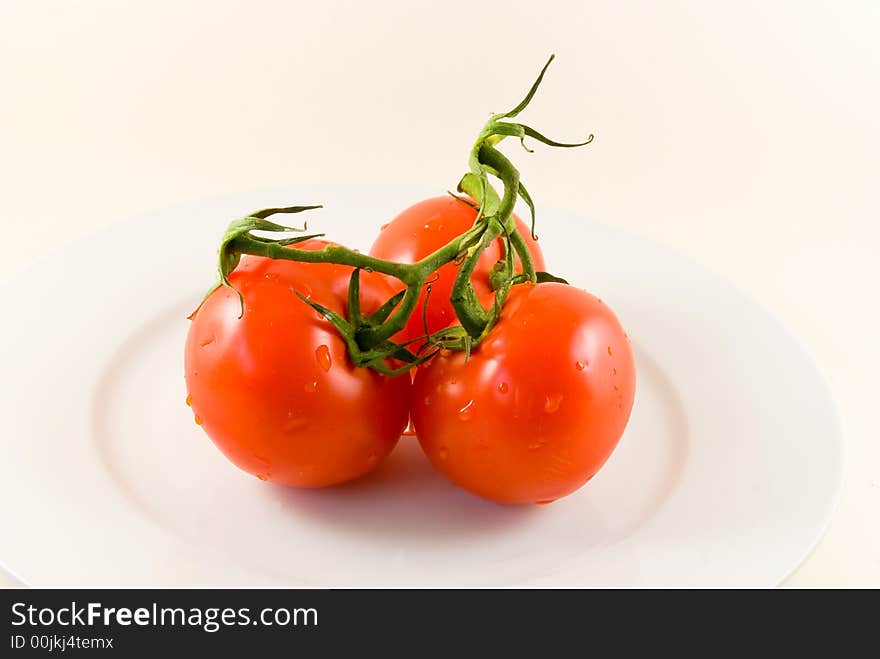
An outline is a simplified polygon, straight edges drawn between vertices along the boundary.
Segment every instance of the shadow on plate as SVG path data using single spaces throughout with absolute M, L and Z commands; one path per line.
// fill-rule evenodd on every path
M 520 525 L 542 513 L 543 506 L 506 506 L 486 501 L 454 486 L 435 470 L 421 451 L 415 437 L 402 437 L 395 451 L 373 472 L 358 481 L 320 490 L 300 490 L 278 486 L 269 486 L 266 491 L 289 512 L 309 517 L 312 522 L 343 527 L 352 533 L 382 536 L 385 540 L 394 535 L 405 536 L 410 543 L 420 538 L 435 543 L 442 537 L 457 538 L 493 533 L 501 529 Z

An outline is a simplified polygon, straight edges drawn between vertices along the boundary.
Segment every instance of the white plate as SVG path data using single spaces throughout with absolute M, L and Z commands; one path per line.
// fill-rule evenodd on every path
M 566 214 L 538 209 L 542 246 L 553 271 L 599 295 L 615 309 L 634 342 L 638 370 L 638 391 L 632 420 L 617 451 L 598 475 L 579 492 L 550 506 L 500 507 L 456 490 L 434 473 L 412 438 L 406 438 L 379 472 L 358 483 L 322 491 L 288 490 L 259 481 L 230 466 L 196 425 L 185 402 L 181 355 L 188 314 L 213 276 L 215 245 L 228 220 L 264 206 L 324 202 L 328 208 L 311 214 L 309 225 L 345 243 L 366 249 L 379 226 L 412 201 L 439 191 L 334 186 L 260 193 L 178 207 L 119 225 L 53 255 L 2 290 L 0 413 L 0 561 L 28 585 L 236 585 L 377 586 L 463 585 L 624 586 L 692 585 L 764 586 L 778 583 L 802 561 L 820 536 L 830 516 L 841 481 L 840 425 L 825 382 L 803 350 L 772 317 L 724 282 L 657 246 Z

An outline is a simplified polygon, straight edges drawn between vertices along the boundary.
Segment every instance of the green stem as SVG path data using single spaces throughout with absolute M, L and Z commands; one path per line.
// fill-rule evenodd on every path
M 479 155 L 480 161 L 494 170 L 504 185 L 504 193 L 497 211 L 496 215 L 510 234 L 516 231 L 516 226 L 512 219 L 512 215 L 518 195 L 520 175 L 518 171 L 502 153 L 494 147 L 485 143 L 480 146 Z
M 251 254 L 281 260 L 289 260 L 299 262 L 340 264 L 362 269 L 375 271 L 392 276 L 407 284 L 412 284 L 415 274 L 411 267 L 406 264 L 392 262 L 356 252 L 341 246 L 329 245 L 319 250 L 304 250 L 255 239 L 248 235 L 241 235 L 230 242 L 230 249 L 241 254 Z
M 456 259 L 459 255 L 479 243 L 485 228 L 484 224 L 477 223 L 470 229 L 445 245 L 438 250 L 412 265 L 426 279 L 441 266 Z
M 537 282 L 537 277 L 531 252 L 526 244 L 524 239 L 518 230 L 509 234 L 511 246 L 519 258 L 522 265 L 523 273 L 527 276 L 529 281 L 533 283 Z
M 475 337 L 482 334 L 488 320 L 488 316 L 476 295 L 471 279 L 475 267 L 481 255 L 489 245 L 501 235 L 502 229 L 499 223 L 493 218 L 486 223 L 486 227 L 479 244 L 467 257 L 461 266 L 453 287 L 450 301 L 462 326 L 470 336 Z

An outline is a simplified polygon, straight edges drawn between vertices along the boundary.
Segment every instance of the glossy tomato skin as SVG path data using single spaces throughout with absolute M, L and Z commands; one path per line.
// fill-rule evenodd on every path
M 236 293 L 224 286 L 211 293 L 193 317 L 185 346 L 185 370 L 188 398 L 197 420 L 221 451 L 238 467 L 264 480 L 297 487 L 321 487 L 352 480 L 375 468 L 393 449 L 408 419 L 409 376 L 393 378 L 350 365 L 343 342 L 334 328 L 294 294 L 295 290 L 338 312 L 344 311 L 350 267 L 320 264 L 302 264 L 245 255 L 229 280 L 244 295 L 243 317 Z M 374 310 L 393 293 L 384 278 L 362 272 L 362 300 L 366 311 Z M 311 241 L 302 247 L 315 250 L 326 243 Z
M 476 218 L 476 210 L 468 204 L 449 195 L 422 200 L 408 208 L 383 227 L 369 252 L 372 256 L 398 262 L 413 263 L 429 255 L 472 227 Z M 429 332 L 435 332 L 457 321 L 450 300 L 453 286 L 460 266 L 449 262 L 438 270 L 437 274 L 431 278 L 431 291 L 426 315 Z M 491 292 L 489 276 L 492 266 L 502 257 L 502 241 L 498 240 L 482 254 L 472 277 L 475 292 L 481 296 Z M 405 329 L 395 337 L 399 342 L 415 339 L 425 334 L 421 311 L 424 305 L 426 292 L 423 291 L 418 303 L 418 311 L 411 316 Z M 536 270 L 545 270 L 545 264 L 540 247 L 531 237 L 530 229 L 514 215 L 519 230 L 532 256 Z M 403 288 L 395 281 L 396 290 Z
M 617 444 L 629 419 L 635 392 L 635 366 L 630 343 L 613 311 L 597 298 L 577 288 L 555 283 L 514 285 L 498 324 L 466 361 L 464 353 L 446 351 L 419 368 L 415 379 L 411 412 L 420 444 L 433 464 L 455 484 L 486 499 L 505 504 L 548 503 L 573 492 L 593 476 L 605 462 Z

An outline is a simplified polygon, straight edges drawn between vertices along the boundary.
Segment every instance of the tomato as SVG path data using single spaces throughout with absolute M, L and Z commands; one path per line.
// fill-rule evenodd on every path
M 424 200 L 408 208 L 383 227 L 369 252 L 372 256 L 398 262 L 413 263 L 429 255 L 469 229 L 476 219 L 476 209 L 451 195 Z M 450 299 L 459 266 L 453 262 L 442 266 L 430 280 L 431 289 L 426 316 L 428 330 L 433 333 L 455 322 L 456 318 Z M 489 276 L 492 267 L 502 256 L 503 243 L 500 239 L 482 253 L 471 279 L 477 294 L 483 295 L 492 291 Z M 421 294 L 416 311 L 410 318 L 404 330 L 394 338 L 401 342 L 416 339 L 424 334 L 423 311 L 427 287 Z M 514 215 L 519 230 L 531 254 L 536 270 L 545 270 L 544 259 L 537 242 L 532 239 L 529 228 Z M 397 290 L 403 288 L 396 282 Z
M 629 418 L 635 393 L 635 369 L 631 345 L 615 314 L 597 298 L 577 288 L 556 283 L 514 285 L 500 319 L 467 360 L 464 353 L 445 351 L 419 367 L 415 379 L 411 411 L 419 442 L 432 463 L 455 484 L 479 496 L 501 503 L 548 503 L 575 491 L 595 474 L 615 449 Z
M 185 371 L 188 394 L 196 419 L 218 447 L 237 466 L 263 480 L 299 487 L 319 487 L 349 481 L 373 469 L 392 451 L 407 421 L 410 377 L 386 377 L 366 368 L 355 367 L 348 361 L 345 344 L 333 326 L 294 294 L 294 290 L 337 312 L 344 313 L 350 268 L 331 264 L 309 264 L 244 255 L 229 281 L 244 296 L 243 316 L 237 294 L 225 286 L 217 289 L 206 299 L 193 318 L 185 346 Z M 393 293 L 384 277 L 362 272 L 361 295 L 365 314 L 375 310 Z M 326 242 L 312 240 L 297 247 L 319 250 Z

